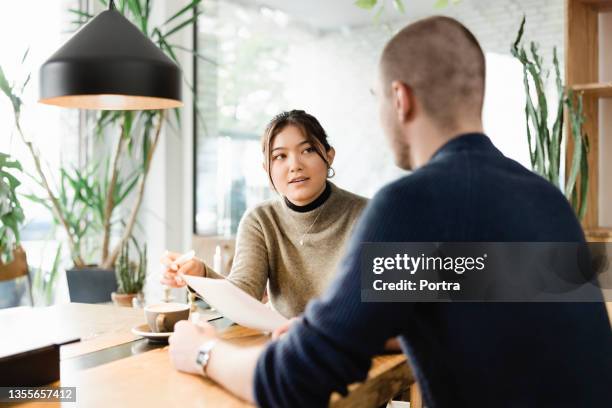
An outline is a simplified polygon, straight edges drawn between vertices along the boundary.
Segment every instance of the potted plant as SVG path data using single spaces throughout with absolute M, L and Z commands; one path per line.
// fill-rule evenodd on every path
M 14 173 L 22 170 L 20 163 L 12 158 L 7 154 L 0 152 L 0 271 L 0 275 L 5 279 L 11 280 L 25 275 L 29 280 L 27 260 L 26 255 L 20 245 L 20 239 L 19 230 L 24 221 L 24 214 L 17 195 L 16 189 L 21 184 Z M 4 77 L 0 69 L 0 88 L 4 89 L 7 86 L 3 80 Z M 30 300 L 32 299 L 30 291 Z
M 52 214 L 55 222 L 62 230 L 74 267 L 66 271 L 72 301 L 97 302 L 109 301 L 111 292 L 117 290 L 117 283 L 113 269 L 123 247 L 132 238 L 143 198 L 151 164 L 165 124 L 174 125 L 164 110 L 134 111 L 107 111 L 95 112 L 95 137 L 116 135 L 112 153 L 99 155 L 98 161 L 80 169 L 62 166 L 58 183 L 50 183 L 42 169 L 40 157 L 34 145 L 24 137 L 20 121 L 21 94 L 27 81 L 21 86 L 6 87 L 5 94 L 11 99 L 18 133 L 34 160 L 36 180 L 46 194 L 42 196 L 28 195 L 29 198 L 45 206 Z M 125 0 L 116 2 L 117 8 L 178 64 L 177 53 L 181 51 L 189 52 L 199 58 L 210 61 L 192 50 L 172 43 L 170 37 L 186 29 L 192 29 L 199 14 L 196 10 L 201 0 L 194 0 L 161 24 L 155 25 L 150 21 L 155 0 Z M 77 18 L 77 28 L 89 21 L 94 16 L 83 9 L 69 9 Z M 175 108 L 173 117 L 175 122 L 180 124 L 180 112 Z M 101 4 L 106 7 L 108 1 L 100 0 Z
M 539 55 L 537 43 L 530 42 L 529 53 L 521 43 L 526 19 L 523 17 L 517 36 L 511 48 L 511 53 L 523 65 L 524 83 L 526 98 L 525 112 L 530 159 L 533 170 L 562 190 L 580 219 L 584 217 L 587 206 L 589 170 L 587 156 L 589 147 L 588 138 L 581 127 L 584 122 L 582 96 L 575 96 L 571 89 L 567 89 L 562 83 L 556 49 L 553 47 L 553 62 L 557 93 L 555 119 L 549 127 L 548 108 L 549 104 L 545 92 L 545 81 L 549 75 L 549 70 L 543 69 L 543 58 Z M 570 122 L 570 135 L 573 139 L 574 150 L 564 183 L 561 178 L 561 170 L 564 165 L 561 155 L 562 147 L 565 143 L 563 136 L 565 112 Z
M 143 290 L 146 278 L 147 256 L 147 250 L 146 243 L 142 251 L 134 240 L 139 259 L 137 263 L 130 260 L 130 249 L 128 240 L 121 249 L 119 256 L 116 261 L 115 270 L 118 286 L 117 292 L 112 292 L 112 299 L 115 305 L 121 306 L 132 307 L 134 298 L 137 298 L 140 303 L 143 304 Z

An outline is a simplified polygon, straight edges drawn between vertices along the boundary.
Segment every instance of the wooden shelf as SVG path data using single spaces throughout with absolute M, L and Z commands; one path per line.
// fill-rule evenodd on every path
M 586 234 L 587 241 L 596 242 L 612 242 L 612 228 L 590 228 L 585 231 L 585 236 Z
M 594 9 L 601 12 L 610 11 L 612 10 L 612 0 L 578 0 L 582 3 L 589 5 Z
M 608 98 L 612 97 L 612 83 L 590 83 L 588 84 L 579 84 L 571 86 L 574 91 L 583 93 L 587 96 L 591 96 L 603 98 Z

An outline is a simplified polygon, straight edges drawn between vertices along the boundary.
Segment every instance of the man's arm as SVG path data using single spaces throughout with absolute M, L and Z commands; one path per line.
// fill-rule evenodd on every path
M 269 407 L 327 406 L 332 392 L 346 393 L 348 384 L 365 379 L 373 356 L 382 352 L 386 341 L 400 333 L 402 324 L 408 320 L 413 307 L 409 304 L 402 304 L 400 318 L 397 304 L 361 302 L 361 243 L 392 241 L 394 237 L 390 232 L 398 228 L 394 226 L 397 209 L 380 193 L 371 203 L 357 227 L 346 255 L 339 265 L 340 269 L 334 283 L 321 299 L 310 302 L 302 319 L 294 324 L 283 338 L 270 344 L 263 352 L 258 362 L 254 382 L 254 395 L 258 405 Z
M 253 391 L 253 384 L 256 365 L 259 357 L 264 349 L 264 345 L 250 347 L 246 348 L 242 347 L 238 347 L 223 341 L 219 341 L 211 353 L 209 362 L 207 367 L 206 374 L 217 383 L 222 385 L 231 392 L 241 398 L 250 402 L 255 402 Z
M 263 346 L 243 347 L 238 347 L 218 338 L 216 330 L 212 325 L 202 322 L 197 324 L 187 321 L 180 321 L 175 325 L 174 332 L 169 339 L 169 353 L 173 364 L 178 370 L 198 375 L 206 375 L 239 397 L 254 403 L 253 390 L 253 378 L 257 360 L 263 350 Z M 196 362 L 200 346 L 212 340 L 216 341 L 209 355 L 209 359 L 204 373 L 201 366 Z

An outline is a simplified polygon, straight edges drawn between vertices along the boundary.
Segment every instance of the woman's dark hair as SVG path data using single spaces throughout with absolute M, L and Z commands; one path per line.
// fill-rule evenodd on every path
M 292 110 L 283 112 L 275 116 L 268 124 L 265 131 L 262 136 L 262 150 L 266 168 L 268 175 L 273 187 L 275 188 L 271 175 L 271 156 L 272 144 L 276 135 L 289 126 L 294 126 L 300 130 L 310 143 L 317 153 L 327 165 L 328 169 L 331 167 L 326 154 L 331 148 L 327 138 L 327 134 L 317 119 L 313 116 L 302 110 Z

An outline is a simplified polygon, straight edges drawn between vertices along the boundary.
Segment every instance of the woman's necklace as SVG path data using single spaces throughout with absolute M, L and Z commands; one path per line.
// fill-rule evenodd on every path
M 300 237 L 298 241 L 301 247 L 302 246 L 304 245 L 304 239 L 313 227 L 317 221 L 321 213 L 322 208 L 322 204 L 317 210 L 317 214 L 314 220 L 311 224 L 306 230 Z M 285 208 L 286 215 L 290 218 L 292 219 L 293 226 L 293 227 L 298 235 L 299 236 L 300 234 L 299 229 L 296 222 L 292 218 L 292 216 L 287 210 L 287 208 Z
M 317 211 L 317 214 L 313 222 L 309 227 L 302 235 L 299 240 L 300 247 L 301 246 L 303 246 L 305 237 L 310 231 L 315 224 L 318 219 L 321 212 L 322 207 L 321 205 Z M 296 231 L 299 235 L 299 232 L 297 228 L 297 224 L 295 224 L 296 226 Z

